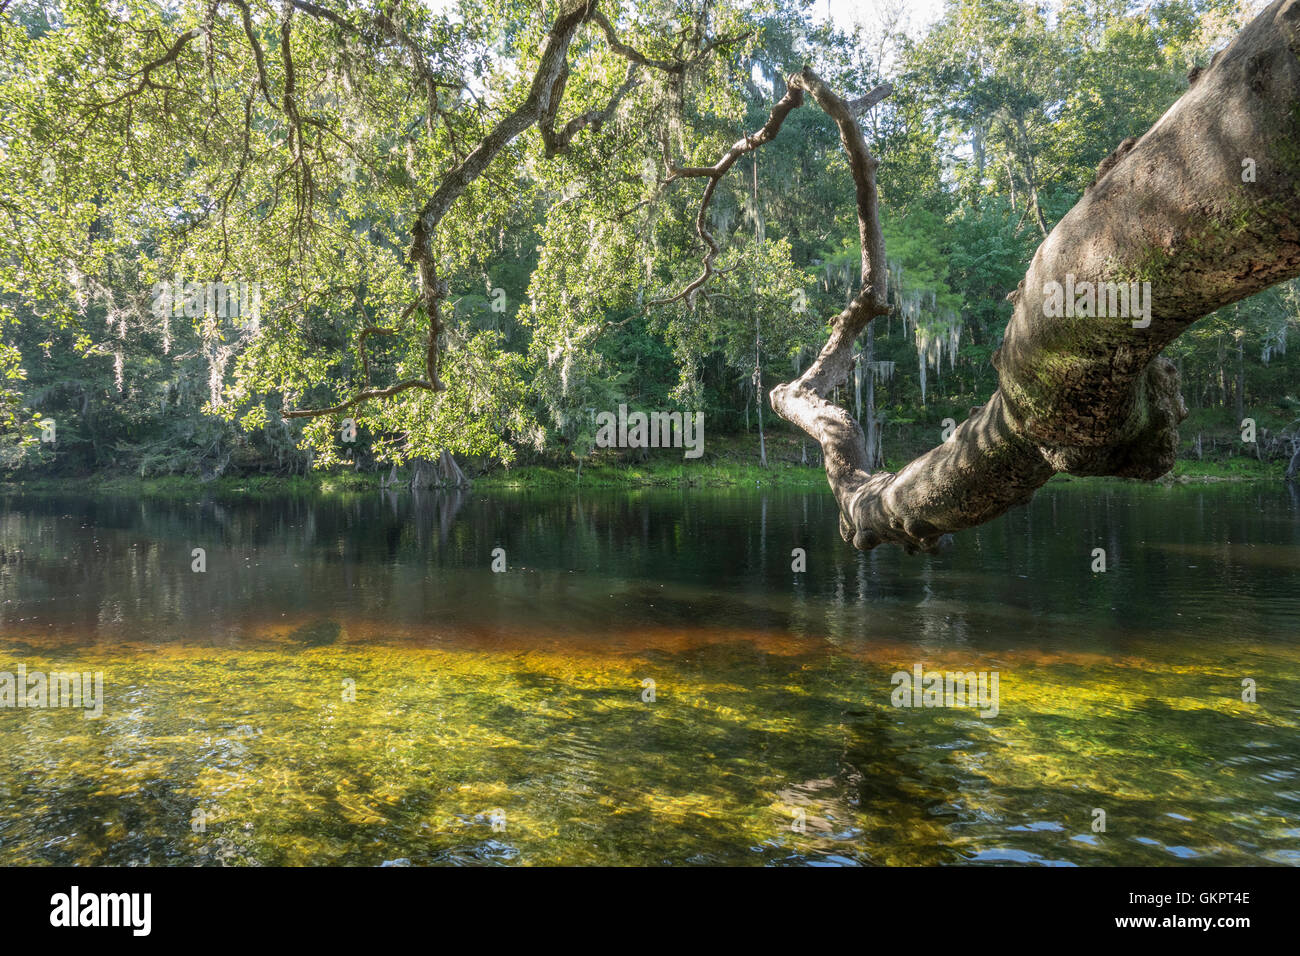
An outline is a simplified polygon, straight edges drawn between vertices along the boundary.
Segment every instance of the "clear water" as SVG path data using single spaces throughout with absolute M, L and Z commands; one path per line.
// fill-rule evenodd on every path
M 958 538 L 954 550 L 936 558 L 853 551 L 839 539 L 830 493 L 689 490 L 396 496 L 242 502 L 8 497 L 0 517 L 0 671 L 102 671 L 103 716 L 89 720 L 76 708 L 0 708 L 0 864 L 1179 864 L 1300 864 L 1300 494 L 1283 484 L 1177 487 L 1076 483 L 1049 487 L 1027 508 Z M 999 673 L 998 716 L 963 707 L 892 707 L 892 673 L 923 669 Z M 806 549 L 807 572 L 791 572 L 792 548 Z M 192 572 L 192 548 L 206 549 L 206 572 Z M 1093 548 L 1106 549 L 1107 572 L 1093 573 Z M 1256 682 L 1256 701 L 1242 700 L 1246 678 Z M 509 570 L 490 570 L 498 546 Z

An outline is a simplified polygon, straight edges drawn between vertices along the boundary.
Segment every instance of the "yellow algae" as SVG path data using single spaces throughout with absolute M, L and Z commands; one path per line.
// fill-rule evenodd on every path
M 890 673 L 916 662 L 899 648 L 812 649 L 813 642 L 748 642 L 701 665 L 685 643 L 654 632 L 606 653 L 593 642 L 577 648 L 454 647 L 362 643 L 349 623 L 332 643 L 307 644 L 297 619 L 273 643 L 238 647 L 94 647 L 58 653 L 60 664 L 105 671 L 105 717 L 92 722 L 70 712 L 0 712 L 1 775 L 0 863 L 166 862 L 235 865 L 434 863 L 794 862 L 826 856 L 863 863 L 941 863 L 973 858 L 989 847 L 1019 847 L 1042 858 L 1080 862 L 1168 862 L 1167 846 L 1185 846 L 1218 862 L 1253 862 L 1297 848 L 1270 774 L 1286 773 L 1294 761 L 1295 682 L 1274 678 L 1292 657 L 1265 646 L 1235 646 L 1231 665 L 1207 655 L 1171 662 L 1153 644 L 1110 659 L 1092 652 L 925 652 L 926 667 L 1000 670 L 1001 713 L 988 721 L 965 709 L 895 710 L 889 706 Z M 1232 696 L 1238 674 L 1260 674 L 1261 701 L 1251 706 Z M 1093 807 L 1107 808 L 1111 829 L 1087 844 Z M 642 699 L 646 677 L 656 680 L 656 700 Z M 55 664 L 23 649 L 29 667 Z M 194 810 L 205 810 L 204 832 L 193 832 Z M 804 830 L 791 830 L 795 810 L 804 810 Z M 344 680 L 354 681 L 355 700 L 344 699 Z M 1167 818 L 1170 805 L 1194 823 Z M 319 643 L 334 630 L 310 631 Z

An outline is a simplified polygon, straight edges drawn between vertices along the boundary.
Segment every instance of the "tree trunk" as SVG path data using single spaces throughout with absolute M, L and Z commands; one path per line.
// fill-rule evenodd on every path
M 1015 116 L 1017 131 L 1024 150 L 1024 157 L 1023 162 L 1028 194 L 1027 204 L 1034 216 L 1035 222 L 1045 239 L 1049 232 L 1040 204 L 1038 189 L 1038 178 L 1031 145 L 1022 115 Z
M 874 324 L 868 324 L 866 332 L 866 343 L 864 356 L 867 387 L 865 426 L 865 438 L 868 470 L 875 470 L 883 466 L 881 451 L 881 438 L 874 400 Z
M 427 487 L 428 483 L 424 477 L 424 459 L 416 459 L 414 463 L 413 473 L 409 483 L 410 490 L 415 491 Z
M 1235 387 L 1236 415 L 1236 420 L 1239 428 L 1241 422 L 1245 417 L 1245 384 L 1244 361 L 1244 332 L 1238 332 L 1237 339 L 1237 363 Z
M 453 487 L 468 487 L 470 483 L 468 479 L 455 461 L 452 455 L 444 448 L 440 453 L 435 472 L 438 484 Z
M 754 314 L 755 336 L 755 363 L 753 375 L 754 392 L 756 401 L 760 451 L 760 467 L 767 468 L 767 463 L 763 419 L 763 403 L 760 397 L 763 393 L 761 369 L 761 330 L 760 326 L 761 316 L 756 308 Z M 760 224 L 757 154 L 753 160 L 753 196 L 755 224 L 755 254 L 757 255 L 760 242 Z
M 833 320 L 831 336 L 818 358 L 799 379 L 772 389 L 773 408 L 822 443 L 828 478 L 841 509 L 840 533 L 863 550 L 887 541 L 926 551 L 937 550 L 945 534 L 983 523 L 1024 502 L 1056 472 L 1155 479 L 1173 466 L 1184 408 L 1175 367 L 1158 353 L 1197 319 L 1300 272 L 1300 0 L 1275 0 L 1212 63 L 1183 97 L 1096 182 L 1039 247 L 1014 298 L 1015 312 L 993 360 L 1000 388 L 945 442 L 895 474 L 870 472 L 862 427 L 827 398 L 849 373 L 852 343 L 868 322 L 884 313 L 884 249 L 878 220 L 875 168 L 858 126 L 840 99 L 807 71 L 792 78 L 790 87 L 808 91 L 837 123 L 854 178 L 863 255 L 863 292 Z M 1046 284 L 1076 282 L 1150 282 L 1150 324 L 1139 328 L 1127 317 L 1048 317 Z

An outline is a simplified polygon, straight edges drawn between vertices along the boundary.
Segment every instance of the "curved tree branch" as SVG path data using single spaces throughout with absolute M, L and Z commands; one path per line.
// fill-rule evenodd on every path
M 638 83 L 636 62 L 629 62 L 624 82 L 612 92 L 605 106 L 598 110 L 590 110 L 569 120 L 558 132 L 555 128 L 555 117 L 568 76 L 567 67 L 561 74 L 557 81 L 547 113 L 540 118 L 539 127 L 547 156 L 567 152 L 574 137 L 584 129 L 590 128 L 594 132 L 599 132 L 604 124 L 613 116 L 623 99 Z
M 724 36 L 703 45 L 690 59 L 669 62 L 648 58 L 618 40 L 611 23 L 597 7 L 598 0 L 566 0 L 541 45 L 538 64 L 525 101 L 498 122 L 458 166 L 448 172 L 416 216 L 408 258 L 416 266 L 419 279 L 418 305 L 428 318 L 426 354 L 426 378 L 409 380 L 384 390 L 365 389 L 345 403 L 321 409 L 301 409 L 285 412 L 286 417 L 312 417 L 333 414 L 374 397 L 387 397 L 412 388 L 441 391 L 444 387 L 438 376 L 439 336 L 442 331 L 440 303 L 450 293 L 446 282 L 438 277 L 434 238 L 438 226 L 456 200 L 488 167 L 506 145 L 533 125 L 538 125 L 548 154 L 566 151 L 573 137 L 584 128 L 598 129 L 614 112 L 622 98 L 636 84 L 635 67 L 642 66 L 662 70 L 679 77 L 718 48 L 744 38 Z M 603 109 L 578 115 L 557 132 L 554 125 L 567 80 L 569 46 L 583 22 L 595 22 L 603 31 L 612 50 L 630 60 L 627 77 Z M 431 91 L 432 75 L 420 69 L 419 52 L 413 41 L 388 20 L 379 26 L 407 46 L 417 61 L 417 71 Z M 320 9 L 291 0 L 293 7 L 320 16 Z
M 365 388 L 344 403 L 324 408 L 287 410 L 283 416 L 291 418 L 332 415 L 374 398 L 389 397 L 411 389 L 441 391 L 445 387 L 438 376 L 439 336 L 442 331 L 440 303 L 449 293 L 447 283 L 439 277 L 433 240 L 437 227 L 455 201 L 485 170 L 508 143 L 536 123 L 552 108 L 551 99 L 561 72 L 566 69 L 568 48 L 578 28 L 589 16 L 589 2 L 570 0 L 556 19 L 542 46 L 538 66 L 525 101 L 496 125 L 457 167 L 449 172 L 419 212 L 413 230 L 413 242 L 407 257 L 417 266 L 420 286 L 418 298 L 405 312 L 404 317 L 417 307 L 423 309 L 428 321 L 426 338 L 425 379 L 409 379 L 384 389 Z M 368 386 L 370 369 L 364 354 L 364 339 L 359 343 Z
M 663 143 L 664 161 L 669 174 L 664 184 L 687 178 L 708 178 L 700 204 L 695 224 L 697 234 L 706 247 L 702 273 L 678 293 L 666 298 L 650 301 L 647 309 L 684 300 L 693 309 L 696 294 L 718 270 L 713 266 L 720 249 L 705 224 L 707 211 L 719 182 L 742 156 L 773 140 L 777 135 L 789 114 L 803 104 L 805 91 L 812 91 L 811 83 L 824 95 L 834 96 L 814 74 L 806 70 L 790 80 L 786 94 L 772 109 L 767 120 L 759 130 L 738 140 L 712 167 L 680 167 L 671 159 L 667 143 Z M 892 88 L 881 87 L 868 96 L 877 96 L 876 102 L 888 95 Z M 845 106 L 844 114 L 856 126 Z
M 619 40 L 611 22 L 597 7 L 599 0 L 565 0 L 541 46 L 538 64 L 524 102 L 497 123 L 453 170 L 448 172 L 416 216 L 408 258 L 418 269 L 419 295 L 412 307 L 421 307 L 428 319 L 425 378 L 408 380 L 382 390 L 370 389 L 370 370 L 362 336 L 358 344 L 367 386 L 346 402 L 326 408 L 288 410 L 285 417 L 314 417 L 333 414 L 373 398 L 388 397 L 410 389 L 440 391 L 445 387 L 438 376 L 439 337 L 443 329 L 439 305 L 450 293 L 446 282 L 439 278 L 434 243 L 437 228 L 457 199 L 481 176 L 508 143 L 537 124 L 548 156 L 567 151 L 573 138 L 584 129 L 598 130 L 611 117 L 626 94 L 637 85 L 637 67 L 659 69 L 679 79 L 694 66 L 704 61 L 714 50 L 742 40 L 746 35 L 720 37 L 701 45 L 689 58 L 667 61 L 647 57 Z M 582 113 L 556 131 L 555 124 L 567 80 L 569 48 L 581 25 L 591 21 L 602 29 L 610 49 L 630 61 L 623 85 L 614 90 L 603 108 Z M 382 11 L 375 22 L 380 32 L 401 44 L 413 58 L 417 80 L 423 84 L 430 103 L 430 124 L 437 110 L 436 89 L 441 84 L 433 75 L 416 41 Z M 359 31 L 352 23 L 316 4 L 298 0 L 287 0 L 286 8 L 331 21 L 351 34 Z M 252 35 L 264 93 L 267 93 L 259 48 Z M 294 120 L 297 114 L 291 109 L 291 87 L 287 85 L 285 109 Z M 291 81 L 290 62 L 285 67 Z
M 947 441 L 894 474 L 867 472 L 861 429 L 846 411 L 828 403 L 829 389 L 846 378 L 851 347 L 862 317 L 852 306 L 834 320 L 831 339 L 808 374 L 771 392 L 772 407 L 821 442 L 830 482 L 841 508 L 841 534 L 862 550 L 890 541 L 914 550 L 935 551 L 944 535 L 986 522 L 1025 501 L 1056 472 L 1155 479 L 1173 466 L 1178 424 L 1186 414 L 1175 369 L 1158 353 L 1198 318 L 1300 272 L 1300 0 L 1275 0 L 1219 55 L 1193 86 L 1132 148 L 1122 153 L 1040 246 L 1017 293 L 1014 314 L 995 360 L 1000 388 Z M 1149 315 L 1134 321 L 1130 314 L 1057 315 L 1048 298 L 1053 282 L 1082 289 L 1082 283 L 1149 283 Z M 873 222 L 863 200 L 864 180 L 854 162 L 863 235 L 865 296 L 872 290 L 865 258 Z M 846 138 L 851 155 L 861 136 Z

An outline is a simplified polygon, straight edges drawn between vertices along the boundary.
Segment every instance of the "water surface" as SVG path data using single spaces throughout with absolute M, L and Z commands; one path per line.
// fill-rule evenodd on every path
M 103 717 L 91 720 L 72 708 L 0 709 L 0 864 L 1205 864 L 1300 864 L 1300 494 L 1285 484 L 1178 487 L 1079 483 L 1049 486 L 1031 505 L 958 539 L 941 557 L 855 552 L 839 539 L 830 492 L 668 491 L 390 495 L 241 502 L 9 497 L 0 516 L 0 671 L 102 671 Z M 891 707 L 891 674 L 923 669 L 998 673 L 1000 710 Z M 791 571 L 793 548 L 805 549 L 807 571 Z M 1094 548 L 1105 549 L 1107 572 L 1093 573 Z M 206 572 L 193 572 L 193 548 L 205 549 Z M 1257 700 L 1242 701 L 1244 679 L 1255 681 Z M 499 547 L 508 570 L 490 569 Z

